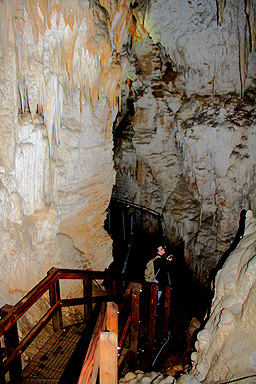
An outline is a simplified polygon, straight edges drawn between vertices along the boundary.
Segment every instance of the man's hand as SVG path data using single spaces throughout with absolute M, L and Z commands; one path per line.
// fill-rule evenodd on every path
M 168 255 L 167 258 L 168 261 L 172 261 L 173 257 L 173 255 Z

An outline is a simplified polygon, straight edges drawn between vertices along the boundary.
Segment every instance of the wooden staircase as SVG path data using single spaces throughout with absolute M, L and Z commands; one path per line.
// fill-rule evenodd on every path
M 167 338 L 169 321 L 171 287 L 166 287 L 161 310 L 158 315 L 157 323 L 157 294 L 158 288 L 156 284 L 141 284 L 131 282 L 125 290 L 123 286 L 123 276 L 117 273 L 93 271 L 73 270 L 52 268 L 44 279 L 14 306 L 6 305 L 1 309 L 0 332 L 1 349 L 0 368 L 0 384 L 33 384 L 38 383 L 83 384 L 88 383 L 115 384 L 124 370 L 128 368 L 134 370 L 138 367 L 139 361 L 150 368 L 155 354 L 155 348 L 161 346 Z M 49 302 L 49 308 L 26 336 L 21 339 L 19 335 L 19 322 L 41 298 Z M 25 362 L 23 356 L 39 334 L 45 330 L 50 324 L 52 328 L 52 334 L 45 343 L 29 362 Z M 81 280 L 83 284 L 83 298 L 64 298 L 61 293 L 61 288 L 64 280 Z M 64 325 L 63 311 L 65 307 L 83 306 L 83 322 L 77 322 L 73 324 Z M 97 280 L 104 281 L 107 288 L 105 293 L 97 296 L 93 294 L 93 286 Z M 139 357 L 139 345 L 144 342 L 144 355 Z

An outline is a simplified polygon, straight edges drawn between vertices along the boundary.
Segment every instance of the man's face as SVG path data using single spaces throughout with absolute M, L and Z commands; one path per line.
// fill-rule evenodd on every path
M 157 249 L 159 255 L 161 256 L 165 254 L 165 249 L 161 246 L 160 245 Z

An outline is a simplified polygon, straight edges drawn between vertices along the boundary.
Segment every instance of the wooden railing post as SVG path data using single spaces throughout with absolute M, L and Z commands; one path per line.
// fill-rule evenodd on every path
M 107 303 L 106 316 L 106 330 L 110 332 L 115 332 L 118 336 L 118 305 L 113 302 L 109 302 Z
M 87 278 L 83 280 L 84 297 L 86 300 L 86 302 L 84 306 L 84 317 L 86 323 L 89 319 L 91 315 L 92 309 L 92 279 L 89 277 L 87 277 Z
M 118 380 L 117 363 L 117 352 L 118 338 L 116 332 L 101 332 L 100 337 L 100 348 L 99 371 L 99 384 L 117 384 Z
M 60 302 L 60 290 L 59 279 L 58 281 L 52 284 L 49 289 L 50 303 L 51 307 L 53 307 L 59 300 Z M 62 316 L 61 307 L 53 317 L 52 322 L 53 320 L 53 328 L 54 332 L 58 330 L 59 328 L 63 326 Z M 49 270 L 48 274 L 48 276 L 50 272 Z
M 136 369 L 137 361 L 138 344 L 139 326 L 139 314 L 140 296 L 141 284 L 135 283 L 133 283 L 132 289 L 131 316 L 131 331 L 130 352 L 130 365 L 131 369 Z
M 8 358 L 19 344 L 19 338 L 18 333 L 17 322 L 16 322 L 5 332 L 4 336 L 5 350 Z M 10 375 L 11 382 L 15 382 L 21 374 L 22 371 L 21 356 L 18 356 L 15 362 L 9 371 Z M 2 307 L 0 312 L 1 316 L 2 317 L 6 316 L 13 308 L 13 306 L 7 304 L 3 307 Z M 2 382 L 5 383 L 5 381 Z
M 150 294 L 150 305 L 149 312 L 148 339 L 148 352 L 151 360 L 152 360 L 154 353 L 155 336 L 156 330 L 156 316 L 157 300 L 158 288 L 157 284 L 153 283 L 152 285 L 151 283 Z
M 171 287 L 166 285 L 164 295 L 165 295 L 164 299 L 164 308 L 163 327 L 163 339 L 166 340 L 168 336 L 169 324 L 170 303 L 171 299 Z

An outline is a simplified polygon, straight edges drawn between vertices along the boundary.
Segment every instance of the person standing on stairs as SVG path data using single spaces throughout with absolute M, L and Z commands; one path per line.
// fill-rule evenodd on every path
M 173 254 L 166 256 L 166 252 L 164 247 L 161 245 L 156 248 L 156 249 L 154 257 L 154 267 L 155 277 L 154 282 L 158 284 L 159 284 L 158 299 L 158 303 L 159 301 L 163 290 L 166 285 L 171 285 L 170 277 L 169 272 L 169 264 L 173 259 Z

